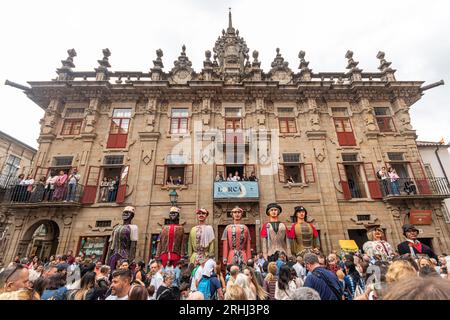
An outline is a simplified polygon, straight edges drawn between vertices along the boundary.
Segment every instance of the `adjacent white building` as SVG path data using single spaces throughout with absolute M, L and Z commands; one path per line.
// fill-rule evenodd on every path
M 417 145 L 423 161 L 426 173 L 429 179 L 433 179 L 436 177 L 443 177 L 447 178 L 447 182 L 450 177 L 450 143 L 446 145 L 438 142 L 417 141 Z M 450 223 L 450 198 L 443 201 L 445 203 L 443 212 L 446 216 L 447 223 Z

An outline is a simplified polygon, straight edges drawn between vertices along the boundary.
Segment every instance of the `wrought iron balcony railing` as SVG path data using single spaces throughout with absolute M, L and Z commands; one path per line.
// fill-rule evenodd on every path
M 380 188 L 382 192 L 383 197 L 395 197 L 402 196 L 400 197 L 411 196 L 440 196 L 444 198 L 450 197 L 450 185 L 448 179 L 440 177 L 438 178 L 415 179 L 411 178 L 401 178 L 395 181 L 391 181 L 391 179 L 380 180 L 379 182 Z

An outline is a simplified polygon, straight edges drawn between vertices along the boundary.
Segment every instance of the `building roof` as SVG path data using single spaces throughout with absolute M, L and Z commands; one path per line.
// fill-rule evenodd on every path
M 17 144 L 24 148 L 29 150 L 33 152 L 34 153 L 38 152 L 37 151 L 36 149 L 28 145 L 13 137 L 7 134 L 0 130 L 0 136 Z
M 420 147 L 431 147 L 435 146 L 442 147 L 446 147 L 446 148 L 450 147 L 450 145 L 447 144 L 447 145 L 439 143 L 439 142 L 420 141 L 419 141 L 416 141 L 417 146 Z

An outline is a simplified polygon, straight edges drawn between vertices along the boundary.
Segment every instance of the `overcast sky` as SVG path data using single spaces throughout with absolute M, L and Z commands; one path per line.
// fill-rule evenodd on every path
M 412 123 L 421 140 L 439 141 L 443 136 L 447 144 L 450 139 L 450 0 L 420 1 L 416 0 L 340 1 L 270 1 L 262 0 L 254 1 L 182 0 L 172 1 L 59 0 L 0 1 L 1 48 L 0 53 L 0 106 L 3 111 L 0 120 L 1 130 L 34 147 L 39 134 L 39 121 L 45 113 L 19 90 L 3 85 L 5 78 L 24 85 L 28 81 L 45 81 L 56 77 L 55 70 L 61 66 L 60 60 L 67 58 L 67 49 L 75 48 L 78 55 L 74 61 L 78 71 L 93 70 L 102 56 L 102 48 L 109 48 L 112 54 L 109 60 L 114 71 L 148 71 L 159 47 L 163 50 L 164 71 L 169 71 L 185 43 L 186 51 L 197 73 L 201 70 L 205 50 L 212 49 L 217 38 L 228 24 L 228 7 L 232 7 L 233 25 L 245 39 L 250 51 L 258 50 L 263 69 L 267 72 L 276 54 L 275 49 L 279 47 L 283 56 L 296 73 L 299 64 L 298 51 L 304 50 L 314 72 L 345 71 L 346 63 L 345 52 L 350 48 L 354 53 L 354 59 L 360 62 L 359 67 L 365 71 L 377 71 L 378 63 L 376 55 L 379 50 L 385 51 L 387 61 L 391 61 L 398 80 L 418 80 L 428 84 L 444 79 L 446 85 L 428 91 L 411 109 Z

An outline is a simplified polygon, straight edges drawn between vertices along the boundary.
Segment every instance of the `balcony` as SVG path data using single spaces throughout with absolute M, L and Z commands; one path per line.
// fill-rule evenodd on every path
M 30 186 L 24 185 L 12 185 L 6 188 L 2 202 L 5 206 L 12 207 L 21 207 L 25 208 L 40 207 L 53 207 L 57 206 L 62 207 L 77 207 L 81 205 L 81 201 L 84 190 L 84 186 L 80 184 L 72 185 L 66 185 L 61 188 L 50 189 L 45 187 L 43 184 L 36 183 Z
M 214 193 L 213 197 L 215 202 L 259 202 L 259 189 L 258 182 L 254 181 L 224 181 L 222 182 L 214 182 Z
M 390 179 L 379 181 L 380 188 L 383 196 L 383 200 L 390 201 L 412 199 L 444 199 L 450 197 L 450 186 L 449 181 L 445 178 L 431 178 L 423 179 L 401 178 L 394 182 L 390 182 Z
M 246 130 L 235 130 L 237 131 L 229 130 L 221 130 L 218 136 L 216 134 L 216 142 L 221 145 L 226 146 L 243 146 L 247 147 L 249 146 L 250 138 L 250 132 Z

